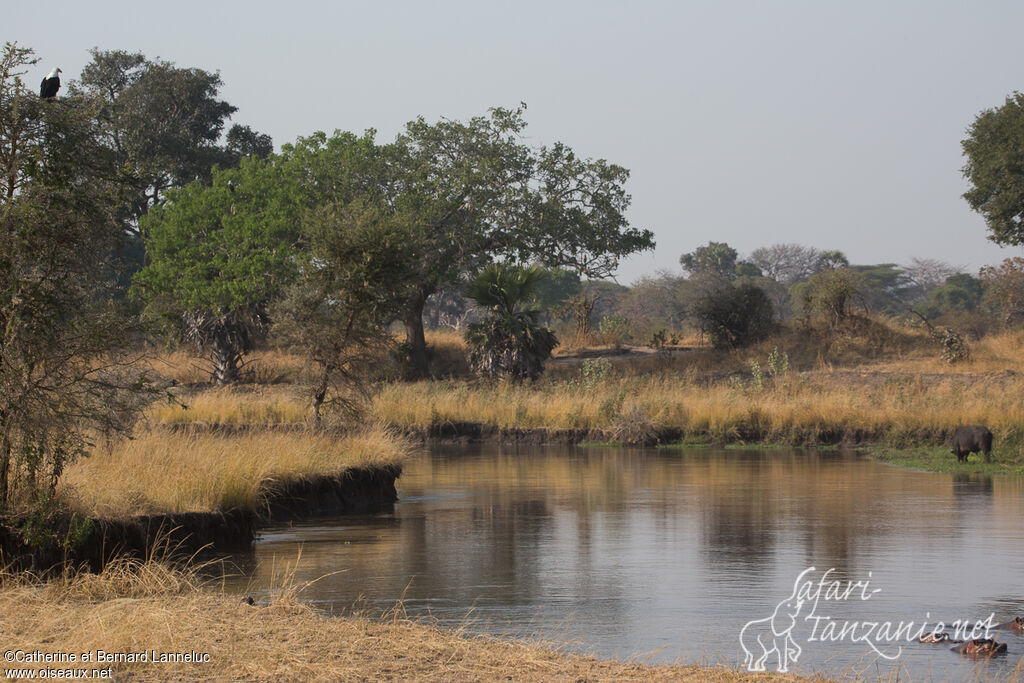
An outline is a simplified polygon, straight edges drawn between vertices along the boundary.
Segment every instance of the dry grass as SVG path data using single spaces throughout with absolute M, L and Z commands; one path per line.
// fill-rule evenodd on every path
M 310 399 L 303 389 L 285 385 L 243 386 L 210 388 L 203 390 L 177 392 L 175 401 L 161 402 L 151 407 L 146 416 L 149 421 L 161 424 L 185 424 L 209 426 L 232 425 L 246 425 L 256 427 L 303 424 L 311 417 Z
M 140 514 L 227 510 L 233 508 L 259 509 L 267 492 L 275 483 L 336 474 L 353 467 L 400 463 L 410 451 L 408 443 L 380 426 L 342 436 L 301 431 L 290 433 L 260 432 L 228 436 L 155 430 L 107 449 L 102 449 L 70 466 L 63 477 L 61 495 L 78 512 L 95 517 L 116 518 Z
M 467 382 L 399 384 L 387 385 L 373 405 L 376 418 L 391 424 L 418 428 L 446 422 L 480 422 L 505 428 L 606 429 L 623 415 L 642 414 L 660 428 L 680 428 L 685 434 L 704 435 L 728 440 L 746 434 L 761 434 L 765 439 L 806 441 L 824 433 L 879 435 L 946 431 L 959 424 L 984 423 L 997 430 L 1024 430 L 1024 378 L 1014 377 L 963 380 L 954 376 L 925 381 L 918 378 L 897 378 L 863 383 L 845 374 L 819 374 L 809 378 L 791 377 L 785 384 L 766 381 L 761 389 L 748 380 L 742 385 L 706 384 L 669 377 L 614 378 L 588 386 L 550 384 L 532 387 L 474 385 Z
M 688 435 L 730 440 L 748 438 L 799 443 L 843 438 L 880 440 L 888 442 L 936 440 L 958 424 L 985 423 L 1012 441 L 1024 441 L 1024 360 L 1018 351 L 1024 344 L 1024 332 L 1002 333 L 971 343 L 971 360 L 952 366 L 942 362 L 937 345 L 923 331 L 905 328 L 887 321 L 862 320 L 845 333 L 792 331 L 747 350 L 720 353 L 702 347 L 665 354 L 634 355 L 609 359 L 611 370 L 607 377 L 585 379 L 581 373 L 582 360 L 565 358 L 551 363 L 543 380 L 532 386 L 486 385 L 467 379 L 385 384 L 373 402 L 372 413 L 378 421 L 404 428 L 419 428 L 445 422 L 478 422 L 505 428 L 607 429 L 630 416 L 646 419 L 659 429 L 677 429 Z M 299 388 L 283 385 L 183 392 L 187 410 L 167 403 L 153 408 L 149 417 L 157 423 L 180 424 L 272 426 L 305 422 L 309 413 L 308 400 Z M 789 355 L 790 369 L 786 378 L 759 384 L 750 372 L 754 360 L 767 372 L 766 358 L 775 347 Z M 432 332 L 430 342 L 449 356 L 465 352 L 459 332 Z M 280 354 L 273 357 L 283 373 L 297 363 Z
M 246 383 L 265 384 L 298 383 L 308 381 L 309 369 L 304 361 L 300 356 L 277 350 L 259 350 L 247 355 L 241 371 L 241 380 Z M 145 363 L 155 376 L 162 377 L 175 382 L 180 385 L 195 385 L 208 384 L 211 380 L 211 364 L 209 360 L 183 349 L 153 354 L 146 359 Z
M 62 653 L 193 652 L 210 655 L 207 663 L 123 663 L 94 665 L 100 667 L 113 666 L 113 677 L 146 680 L 281 680 L 326 681 L 440 680 L 477 681 L 507 680 L 556 681 L 607 680 L 626 681 L 789 681 L 818 680 L 789 675 L 747 674 L 725 669 L 690 666 L 657 666 L 601 660 L 566 653 L 541 644 L 499 640 L 448 632 L 402 618 L 400 608 L 382 622 L 356 618 L 326 618 L 295 600 L 297 589 L 280 590 L 268 606 L 249 606 L 237 597 L 200 591 L 198 575 L 150 562 L 141 564 L 115 564 L 98 576 L 74 576 L 52 583 L 7 577 L 0 595 L 0 641 L 7 648 L 29 652 Z M 24 665 L 37 670 L 45 665 Z
M 767 361 L 771 346 L 714 356 L 709 350 L 667 359 L 613 361 L 606 377 L 584 378 L 578 365 L 566 365 L 535 385 L 489 384 L 463 381 L 387 384 L 375 400 L 374 415 L 385 423 L 417 428 L 448 422 L 479 422 L 504 428 L 609 429 L 624 417 L 639 416 L 661 429 L 680 429 L 684 434 L 726 440 L 750 438 L 804 444 L 822 439 L 871 439 L 893 443 L 938 440 L 959 424 L 986 423 L 1016 450 L 1008 456 L 1021 458 L 1020 444 L 1024 437 L 1024 359 L 1019 354 L 1024 334 L 995 335 L 973 345 L 971 361 L 951 366 L 939 360 L 933 347 L 906 341 L 903 357 L 843 365 L 799 360 L 808 350 L 796 348 L 786 375 L 772 378 Z M 839 353 L 862 354 L 851 350 L 860 340 L 832 340 Z M 750 371 L 755 360 L 764 376 L 760 380 Z M 648 363 L 642 372 L 637 365 Z

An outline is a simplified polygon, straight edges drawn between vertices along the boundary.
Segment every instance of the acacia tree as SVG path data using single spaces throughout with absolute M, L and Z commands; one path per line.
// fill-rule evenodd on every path
M 0 511 L 17 501 L 33 502 L 53 492 L 66 464 L 87 451 L 91 434 L 109 434 L 127 431 L 140 404 L 139 395 L 146 385 L 144 376 L 132 372 L 119 348 L 125 339 L 124 322 L 108 302 L 120 265 L 113 256 L 124 236 L 114 215 L 124 196 L 96 134 L 96 112 L 90 101 L 73 98 L 42 102 L 20 78 L 35 61 L 30 50 L 7 43 L 0 58 L 0 238 Z
M 375 206 L 360 197 L 345 204 L 332 203 L 307 213 L 302 222 L 302 232 L 307 244 L 299 259 L 299 276 L 273 310 L 275 334 L 318 367 L 318 378 L 312 392 L 314 421 L 319 424 L 324 403 L 336 405 L 351 417 L 358 416 L 366 390 L 367 371 L 394 342 L 388 326 L 400 313 L 406 297 L 408 267 L 413 261 L 406 217 L 383 206 Z
M 970 206 L 984 217 L 989 231 L 989 239 L 1001 245 L 1024 245 L 1024 149 L 1021 144 L 1024 134 L 1024 93 L 1013 92 L 1001 107 L 982 111 L 968 129 L 968 134 L 961 144 L 967 161 L 962 170 L 971 187 L 963 196 Z
M 211 356 L 213 382 L 223 384 L 236 381 L 243 357 L 267 328 L 267 306 L 296 275 L 295 249 L 301 201 L 297 190 L 272 162 L 246 157 L 237 169 L 216 170 L 210 185 L 197 182 L 169 191 L 167 204 L 153 208 L 141 223 L 148 234 L 146 244 L 152 262 L 133 277 L 133 293 L 146 303 L 146 314 L 179 330 L 183 337 Z
M 805 280 L 825 267 L 822 256 L 823 252 L 816 248 L 793 243 L 780 243 L 756 249 L 750 254 L 750 261 L 755 265 L 760 268 L 764 275 L 786 286 L 790 286 L 798 282 Z

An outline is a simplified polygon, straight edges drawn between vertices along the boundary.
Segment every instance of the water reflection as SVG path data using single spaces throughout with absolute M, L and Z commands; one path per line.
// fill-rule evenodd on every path
M 1022 482 L 969 475 L 934 475 L 880 465 L 848 453 L 703 449 L 653 450 L 540 448 L 516 449 L 493 447 L 437 449 L 410 464 L 399 482 L 400 501 L 390 513 L 267 529 L 248 558 L 253 575 L 238 587 L 258 593 L 277 583 L 284 565 L 302 551 L 295 578 L 304 582 L 337 572 L 313 584 L 302 597 L 342 612 L 354 605 L 381 612 L 402 598 L 409 613 L 430 614 L 444 624 L 503 634 L 536 635 L 574 642 L 601 655 L 624 657 L 647 652 L 657 661 L 703 658 L 739 663 L 738 633 L 746 621 L 769 615 L 805 567 L 834 568 L 833 580 L 868 580 L 883 591 L 868 601 L 831 605 L 838 618 L 913 620 L 995 616 L 1002 621 L 1024 611 L 1019 572 L 1024 556 Z M 866 663 L 863 644 L 809 644 L 796 668 L 842 670 Z M 944 649 L 917 647 L 905 651 L 898 664 L 918 672 L 963 674 L 966 665 Z M 1024 638 L 1009 635 L 1011 656 L 993 671 L 1007 673 L 1024 652 Z

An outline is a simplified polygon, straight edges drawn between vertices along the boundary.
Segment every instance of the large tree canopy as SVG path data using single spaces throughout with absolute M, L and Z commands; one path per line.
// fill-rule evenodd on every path
M 967 137 L 962 141 L 963 152 L 967 159 L 963 172 L 972 187 L 963 196 L 972 208 L 983 216 L 990 232 L 989 239 L 1001 245 L 1024 245 L 1024 94 L 1015 92 L 1007 98 L 1003 106 L 982 111 L 969 128 Z
M 103 103 L 99 124 L 103 141 L 135 190 L 121 212 L 128 229 L 138 229 L 138 221 L 152 206 L 162 203 L 169 188 L 185 185 L 196 179 L 209 180 L 213 165 L 232 166 L 244 155 L 266 156 L 271 150 L 271 140 L 245 126 L 234 125 L 228 133 L 225 146 L 220 144 L 226 121 L 236 112 L 236 108 L 218 97 L 222 82 L 218 74 L 195 68 L 180 68 L 169 62 L 148 60 L 143 54 L 93 49 L 91 62 L 85 66 L 78 82 L 73 84 L 69 92 L 96 98 Z
M 631 200 L 623 187 L 629 171 L 605 161 L 580 158 L 563 143 L 534 150 L 523 142 L 525 105 L 513 110 L 497 108 L 466 123 L 444 120 L 431 124 L 421 118 L 411 123 L 396 142 L 405 171 L 400 186 L 403 204 L 416 220 L 422 258 L 417 280 L 418 290 L 410 299 L 405 318 L 412 373 L 421 377 L 428 371 L 422 317 L 425 300 L 441 286 L 498 258 L 565 268 L 596 279 L 609 276 L 623 256 L 653 247 L 653 233 L 630 226 L 624 214 Z
M 220 384 L 236 380 L 240 358 L 249 349 L 264 326 L 267 306 L 295 276 L 294 248 L 298 237 L 301 195 L 272 162 L 246 157 L 237 169 L 215 170 L 210 186 L 197 181 L 169 192 L 167 204 L 155 207 L 143 220 L 151 263 L 134 276 L 133 288 L 146 303 L 148 312 L 175 325 L 183 324 L 184 336 L 212 354 L 214 380 Z

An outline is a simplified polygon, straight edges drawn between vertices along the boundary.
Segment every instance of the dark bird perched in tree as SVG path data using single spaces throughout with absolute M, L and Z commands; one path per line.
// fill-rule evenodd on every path
M 51 99 L 55 97 L 60 87 L 60 79 L 58 74 L 62 73 L 61 68 L 54 68 L 42 81 L 40 87 L 40 97 L 43 99 Z

